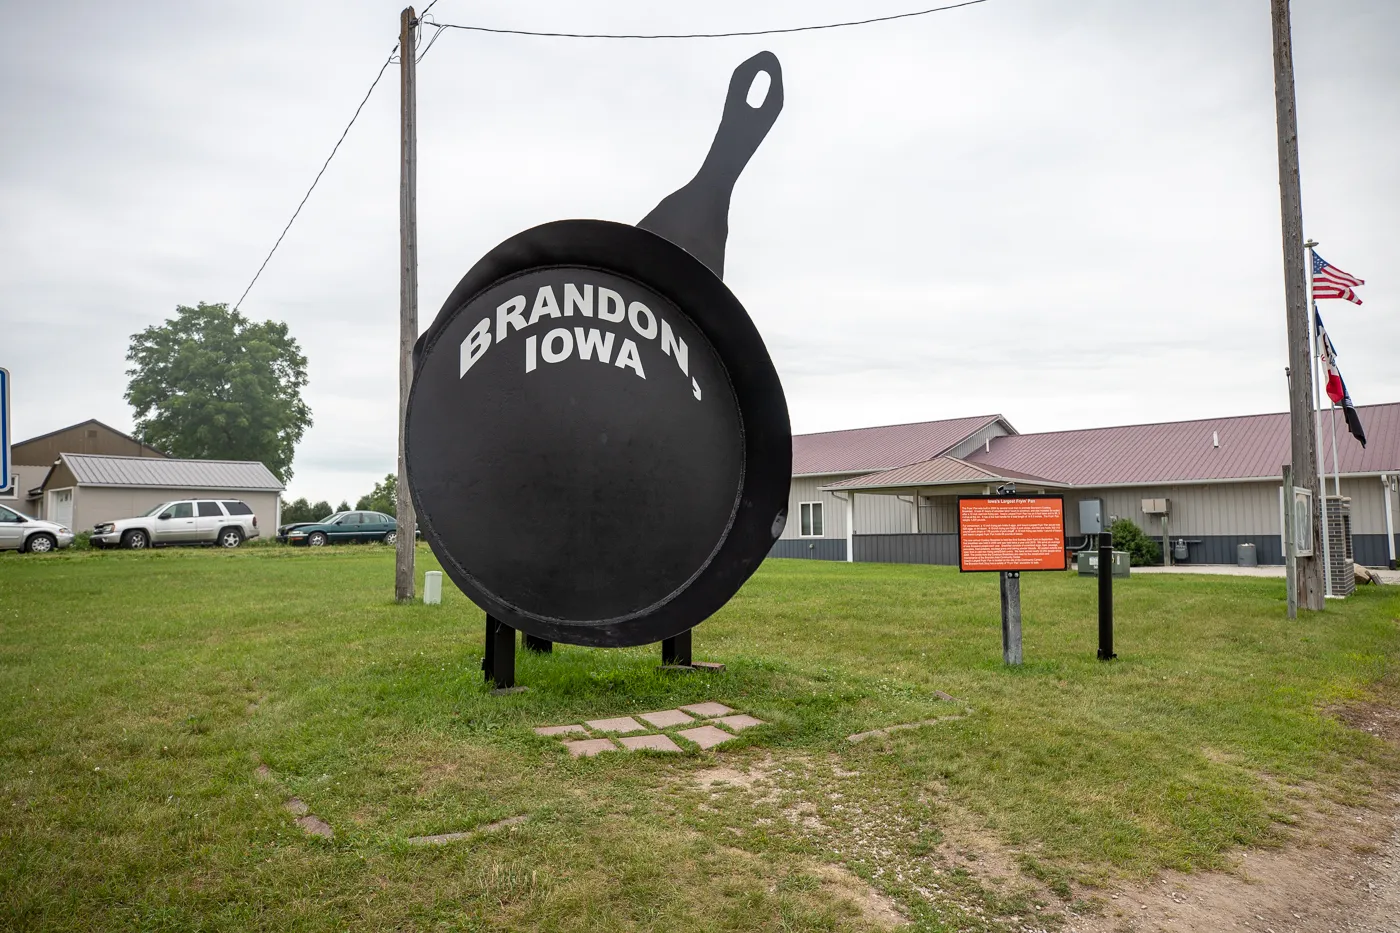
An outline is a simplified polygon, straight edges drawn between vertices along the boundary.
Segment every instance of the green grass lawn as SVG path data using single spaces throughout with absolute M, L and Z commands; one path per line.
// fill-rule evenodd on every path
M 842 865 L 895 903 L 919 930 L 1017 929 L 1012 917 L 1093 909 L 1095 885 L 1169 868 L 1212 869 L 1237 847 L 1272 843 L 1299 803 L 1296 789 L 1357 804 L 1400 770 L 1388 746 L 1329 717 L 1327 709 L 1379 690 L 1400 649 L 1400 593 L 1376 586 L 1290 624 L 1281 579 L 1142 575 L 1117 584 L 1117 662 L 1096 662 L 1095 580 L 1061 573 L 1024 576 L 1025 666 L 1002 666 L 996 578 L 933 567 L 769 561 L 727 608 L 696 631 L 696 658 L 726 662 L 724 674 L 661 674 L 658 648 L 606 651 L 557 646 L 553 656 L 518 655 L 519 695 L 490 696 L 480 674 L 483 615 L 448 585 L 444 606 L 394 605 L 392 550 L 364 545 L 316 550 L 278 548 L 0 556 L 0 926 L 17 929 L 150 930 L 859 930 L 879 926 L 829 866 Z M 715 699 L 771 722 L 714 751 L 570 759 L 558 741 L 534 736 L 530 727 L 668 707 Z M 523 822 L 438 848 L 408 846 L 408 836 L 469 830 L 521 815 Z M 296 795 L 336 830 L 331 840 L 305 835 L 282 804 Z M 1010 860 L 1012 876 L 968 864 L 967 838 L 984 838 Z M 971 711 L 966 716 L 852 745 L 846 734 Z M 418 571 L 437 567 L 422 547 Z

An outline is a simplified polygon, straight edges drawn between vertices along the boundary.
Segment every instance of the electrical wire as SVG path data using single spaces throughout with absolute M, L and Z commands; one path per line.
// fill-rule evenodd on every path
M 933 8 L 860 20 L 771 29 L 714 33 L 668 34 L 591 34 L 535 31 L 441 23 L 425 18 L 438 0 L 432 0 L 417 18 L 416 27 L 431 26 L 437 30 L 414 62 L 421 62 L 444 31 L 450 29 L 496 34 L 554 38 L 655 40 L 668 39 L 713 39 L 788 34 L 868 25 L 928 15 L 984 3 L 988 0 L 971 0 Z M 396 43 L 337 141 L 295 210 L 234 307 L 236 312 L 262 274 L 341 146 L 390 64 L 400 62 L 399 47 Z
M 388 67 L 396 58 L 399 45 L 397 42 L 384 63 L 319 171 L 271 249 L 234 307 L 236 312 L 268 264 L 274 253 L 293 224 L 353 126 Z
M 966 0 L 959 3 L 923 10 L 853 21 L 759 30 L 715 33 L 667 34 L 593 34 L 537 31 L 430 22 L 440 30 L 451 29 L 497 34 L 539 37 L 585 39 L 620 39 L 643 40 L 672 39 L 708 39 L 759 36 L 796 33 L 867 25 L 921 16 L 965 7 L 982 3 L 987 0 Z
M 446 27 L 432 22 L 423 23 L 420 18 L 420 23 L 424 25 L 432 25 L 437 27 L 436 31 L 422 51 L 415 60 L 415 64 L 421 63 L 441 34 L 445 31 Z

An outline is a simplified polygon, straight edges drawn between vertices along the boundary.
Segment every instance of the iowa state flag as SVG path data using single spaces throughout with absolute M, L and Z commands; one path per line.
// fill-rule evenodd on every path
M 1346 423 L 1351 434 L 1365 447 L 1366 443 L 1365 433 L 1336 362 L 1336 351 L 1321 321 L 1315 305 L 1314 307 L 1315 326 L 1318 356 L 1326 376 L 1326 393 L 1331 401 L 1342 406 Z

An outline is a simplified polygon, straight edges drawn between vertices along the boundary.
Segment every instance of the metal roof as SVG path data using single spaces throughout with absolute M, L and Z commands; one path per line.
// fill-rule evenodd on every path
M 1011 470 L 987 468 L 958 458 L 939 457 L 930 460 L 870 475 L 860 476 L 836 482 L 820 487 L 826 491 L 849 490 L 905 489 L 954 485 L 1002 483 L 1010 481 L 1020 481 L 1057 487 L 1065 484 Z
M 151 487 L 176 489 L 246 491 L 281 491 L 285 487 L 261 462 L 147 458 L 61 453 L 61 458 L 69 467 L 79 485 Z
M 977 450 L 966 459 L 990 470 L 1016 470 L 1079 486 L 1199 482 L 1280 477 L 1282 465 L 1291 461 L 1289 418 L 1287 413 L 1269 414 L 995 437 L 988 450 Z M 1341 474 L 1400 472 L 1400 402 L 1356 408 L 1369 442 L 1365 449 L 1347 432 L 1341 413 L 1337 413 L 1337 445 Z M 1319 442 L 1324 452 L 1326 472 L 1332 473 L 1330 412 L 1324 411 Z
M 1003 418 L 996 414 L 910 424 L 873 427 L 793 436 L 793 475 L 869 472 L 903 466 L 937 457 L 986 426 Z

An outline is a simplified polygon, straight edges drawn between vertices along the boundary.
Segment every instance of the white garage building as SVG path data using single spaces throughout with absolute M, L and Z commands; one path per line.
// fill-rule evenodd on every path
M 140 515 L 165 502 L 178 499 L 236 499 L 244 502 L 252 509 L 262 536 L 273 536 L 280 519 L 280 495 L 284 485 L 260 462 L 199 460 L 61 453 L 36 491 L 46 519 L 67 525 L 75 531 L 90 531 L 95 523 Z

